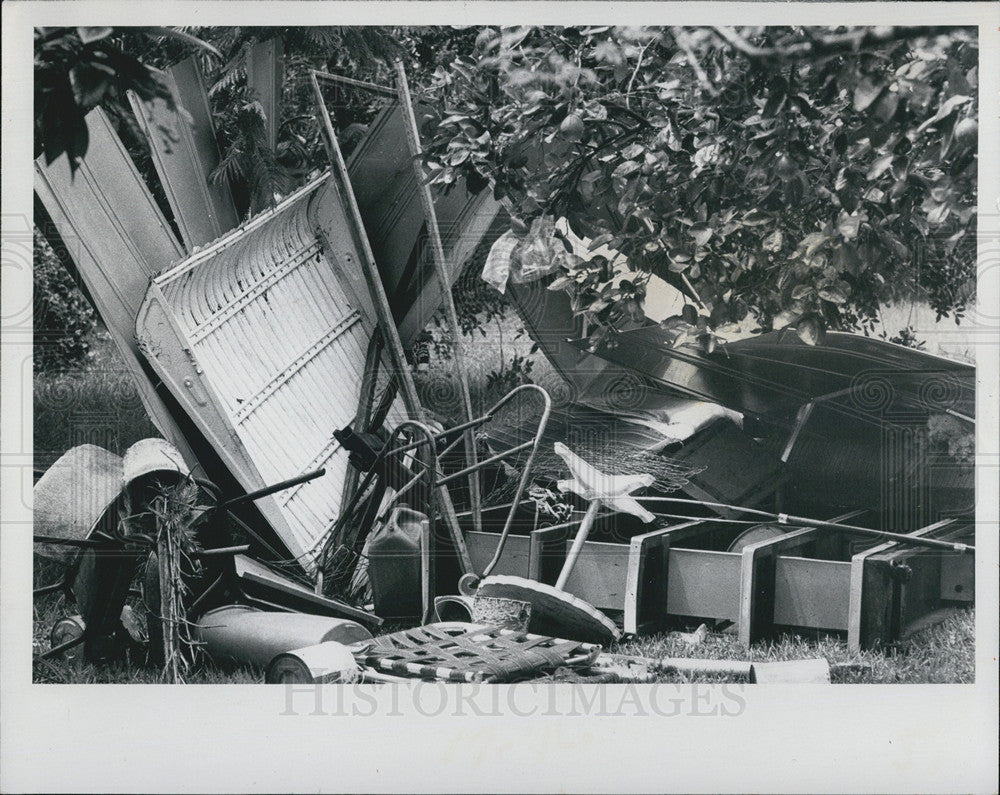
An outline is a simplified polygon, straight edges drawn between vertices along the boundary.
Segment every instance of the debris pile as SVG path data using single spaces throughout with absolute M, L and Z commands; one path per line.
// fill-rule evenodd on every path
M 65 157 L 36 167 L 36 193 L 60 234 L 82 240 L 75 266 L 130 368 L 145 406 L 165 439 L 139 441 L 122 458 L 92 445 L 69 450 L 35 485 L 36 551 L 67 564 L 64 582 L 41 586 L 35 593 L 63 589 L 77 608 L 52 630 L 52 655 L 108 661 L 141 647 L 169 682 L 181 681 L 201 657 L 258 667 L 269 682 L 390 681 L 508 682 L 572 672 L 641 682 L 664 671 L 722 671 L 754 681 L 831 681 L 826 660 L 778 664 L 626 658 L 605 653 L 619 638 L 688 625 L 736 632 L 746 647 L 786 627 L 844 633 L 855 650 L 894 640 L 910 622 L 942 606 L 972 599 L 971 465 L 944 460 L 935 468 L 914 457 L 913 429 L 930 427 L 943 412 L 958 423 L 973 423 L 973 370 L 877 341 L 832 334 L 824 346 L 805 346 L 782 332 L 729 343 L 712 352 L 676 346 L 660 321 L 635 319 L 614 345 L 592 342 L 539 251 L 584 245 L 560 223 L 546 222 L 546 246 L 522 247 L 490 190 L 434 196 L 420 174 L 418 120 L 400 67 L 395 88 L 375 87 L 392 99 L 345 161 L 320 85 L 339 78 L 318 71 L 311 76 L 332 168 L 239 227 L 223 189 L 200 190 L 217 160 L 210 113 L 165 119 L 166 107 L 135 105 L 141 119 L 191 125 L 194 133 L 153 158 L 183 238 L 177 240 L 100 109 L 89 115 L 88 179 L 73 180 Z M 574 397 L 553 408 L 552 396 L 536 384 L 517 387 L 481 416 L 474 415 L 459 352 L 454 399 L 463 416 L 449 427 L 424 409 L 406 358 L 428 316 L 444 303 L 453 336 L 461 338 L 448 290 L 479 241 L 498 238 L 484 274 L 503 287 Z M 193 59 L 170 70 L 184 106 L 207 107 L 198 67 Z M 379 637 L 388 620 L 410 626 Z M 276 48 L 258 48 L 251 58 L 275 58 Z

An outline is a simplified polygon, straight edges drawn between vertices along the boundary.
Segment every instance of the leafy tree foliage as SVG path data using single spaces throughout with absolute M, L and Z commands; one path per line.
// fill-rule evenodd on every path
M 915 295 L 925 297 L 940 315 L 961 316 L 975 272 L 975 230 L 978 47 L 973 33 L 959 29 L 829 29 L 809 28 L 673 29 L 519 27 L 479 31 L 474 52 L 437 69 L 433 81 L 441 110 L 425 158 L 434 182 L 448 186 L 460 178 L 493 183 L 496 194 L 509 204 L 514 230 L 524 235 L 540 215 L 565 216 L 575 231 L 621 251 L 642 274 L 657 274 L 685 291 L 701 308 L 701 318 L 691 317 L 708 345 L 714 340 L 707 332 L 750 317 L 763 329 L 795 323 L 806 342 L 820 341 L 826 327 L 853 329 L 871 322 L 880 304 Z M 610 263 L 570 259 L 562 285 L 605 334 L 639 313 L 645 292 L 645 276 L 612 285 Z
M 425 130 L 426 163 L 434 182 L 448 187 L 463 175 L 474 188 L 490 183 L 509 206 L 514 229 L 528 238 L 540 216 L 567 216 L 574 230 L 621 251 L 641 276 L 611 284 L 613 265 L 599 258 L 585 265 L 566 255 L 564 287 L 605 336 L 626 320 L 640 317 L 647 274 L 658 274 L 689 294 L 701 311 L 679 320 L 712 345 L 712 330 L 749 317 L 763 329 L 795 322 L 806 341 L 820 340 L 826 326 L 851 329 L 869 323 L 882 303 L 916 295 L 927 299 L 939 313 L 960 316 L 974 286 L 978 46 L 973 34 L 961 29 L 680 28 L 232 28 L 69 28 L 36 30 L 36 148 L 50 160 L 65 151 L 75 162 L 87 149 L 83 115 L 97 103 L 107 107 L 127 143 L 130 139 L 124 91 L 168 98 L 160 70 L 197 51 L 208 76 L 223 158 L 213 178 L 229 182 L 243 213 L 264 208 L 326 162 L 307 73 L 313 67 L 391 85 L 391 60 L 404 58 L 417 93 L 440 114 Z M 246 59 L 252 45 L 280 36 L 285 52 L 283 111 L 275 151 L 266 143 L 264 109 L 246 85 Z M 370 121 L 381 101 L 366 92 L 344 89 L 329 103 L 346 142 L 353 125 Z M 472 292 L 467 321 L 489 303 L 489 297 Z M 133 140 L 129 147 L 142 169 L 149 155 Z M 553 240 L 532 241 L 536 251 L 551 250 Z
M 172 104 L 172 98 L 161 74 L 134 54 L 127 52 L 123 42 L 126 36 L 137 37 L 145 42 L 181 41 L 184 46 L 215 50 L 189 33 L 179 29 L 141 27 L 125 29 L 128 33 L 109 27 L 77 27 L 73 28 L 37 28 L 34 33 L 35 157 L 44 154 L 48 164 L 66 152 L 73 171 L 88 149 L 88 135 L 84 118 L 91 109 L 101 104 L 127 108 L 126 91 L 133 90 L 146 101 L 159 96 Z
M 33 263 L 34 267 L 33 320 L 34 340 L 33 365 L 36 372 L 59 372 L 85 361 L 90 353 L 90 335 L 96 325 L 95 313 L 73 281 L 57 255 L 37 228 L 34 233 Z
M 328 27 L 275 28 L 271 27 L 202 28 L 196 31 L 227 55 L 226 63 L 208 64 L 206 72 L 212 84 L 210 92 L 223 157 L 212 179 L 228 181 L 241 209 L 254 213 L 274 203 L 275 195 L 287 193 L 312 172 L 324 166 L 326 158 L 309 75 L 312 68 L 387 82 L 391 61 L 404 53 L 399 43 L 388 28 Z M 272 152 L 265 132 L 267 120 L 258 98 L 246 84 L 247 61 L 254 44 L 272 39 L 280 39 L 284 54 L 282 118 L 278 120 L 277 145 Z M 339 130 L 372 120 L 380 101 L 369 92 L 344 89 L 328 103 Z

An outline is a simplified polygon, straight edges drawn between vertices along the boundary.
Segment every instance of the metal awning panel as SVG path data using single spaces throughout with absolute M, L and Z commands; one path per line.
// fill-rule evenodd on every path
M 407 141 L 404 112 L 398 103 L 390 103 L 374 120 L 348 161 L 348 172 L 386 293 L 404 345 L 413 340 L 441 304 L 440 287 L 434 271 L 425 217 L 421 205 L 418 185 Z M 500 212 L 500 206 L 488 189 L 473 195 L 462 180 L 447 193 L 435 191 L 435 208 L 452 284 L 458 276 L 462 266 L 490 229 Z
M 219 163 L 219 153 L 204 79 L 195 57 L 191 57 L 167 70 L 167 80 L 176 101 L 187 113 L 188 119 L 177 111 L 169 109 L 163 98 L 144 103 L 131 91 L 129 97 L 133 110 L 150 145 L 152 159 L 185 245 L 189 251 L 212 241 L 234 228 L 239 220 L 227 185 L 210 183 L 209 176 Z
M 790 411 L 810 401 L 850 390 L 856 391 L 858 412 L 866 410 L 867 391 L 887 391 L 892 398 L 919 405 L 945 392 L 962 416 L 973 418 L 975 399 L 975 367 L 879 340 L 846 333 L 829 333 L 823 345 L 808 346 L 791 330 L 773 332 L 729 343 L 709 355 L 689 346 L 672 347 L 670 335 L 655 324 L 624 333 L 617 346 L 599 346 L 593 354 L 658 382 L 670 389 L 740 411 L 767 414 Z M 586 339 L 570 343 L 582 351 L 588 345 Z
M 59 232 L 89 294 L 123 358 L 145 408 L 156 428 L 183 453 L 190 466 L 197 461 L 169 409 L 158 395 L 141 360 L 134 336 L 134 321 L 153 275 L 183 256 L 183 250 L 103 111 L 97 108 L 86 117 L 89 139 L 87 155 L 73 175 L 65 153 L 47 167 L 42 159 L 35 162 L 34 189 Z
M 314 553 L 339 515 L 348 456 L 333 439 L 333 431 L 352 423 L 357 410 L 369 340 L 374 330 L 373 309 L 357 267 L 361 259 L 336 185 L 325 175 L 225 237 L 155 278 L 136 327 L 149 360 L 248 491 L 325 466 L 325 477 L 257 502 L 279 537 L 309 572 L 315 568 Z M 399 400 L 388 417 L 390 427 L 407 417 Z
M 281 37 L 276 37 L 266 41 L 258 42 L 250 49 L 246 61 L 247 83 L 255 99 L 261 103 L 265 118 L 265 129 L 270 149 L 274 151 L 277 144 L 277 135 L 280 122 L 280 114 L 284 66 L 283 53 L 283 43 Z

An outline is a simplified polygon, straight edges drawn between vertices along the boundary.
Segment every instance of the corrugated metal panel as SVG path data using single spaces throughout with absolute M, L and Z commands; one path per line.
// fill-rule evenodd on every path
M 87 154 L 74 176 L 64 154 L 47 167 L 41 159 L 35 163 L 35 190 L 55 224 L 98 310 L 135 381 L 141 400 L 156 427 L 183 453 L 191 466 L 196 460 L 165 404 L 156 393 L 141 362 L 134 336 L 134 319 L 153 275 L 184 255 L 182 249 L 104 113 L 99 108 L 87 115 L 89 142 Z
M 352 422 L 357 408 L 368 342 L 374 329 L 373 312 L 358 266 L 360 259 L 336 184 L 324 176 L 216 243 L 156 278 L 138 319 L 137 332 L 150 361 L 247 489 L 287 479 L 322 466 L 328 470 L 323 478 L 257 502 L 279 536 L 310 572 L 315 567 L 311 556 L 338 517 L 348 459 L 333 437 L 333 431 Z M 406 417 L 399 400 L 387 420 L 391 427 Z
M 266 119 L 265 127 L 272 152 L 277 145 L 277 132 L 280 121 L 283 64 L 282 51 L 282 39 L 274 38 L 267 41 L 258 43 L 251 49 L 247 61 L 247 84 L 264 108 Z
M 239 221 L 228 186 L 209 183 L 208 176 L 219 163 L 219 153 L 205 84 L 196 60 L 194 56 L 169 69 L 167 75 L 176 100 L 190 116 L 190 121 L 176 111 L 170 110 L 161 98 L 146 104 L 131 92 L 129 96 L 134 112 L 151 146 L 152 158 L 179 229 L 189 251 L 213 240 L 234 228 Z
M 404 115 L 399 105 L 392 103 L 374 121 L 348 162 L 348 171 L 372 248 L 404 345 L 409 343 L 426 324 L 441 303 L 440 289 L 434 270 L 416 178 L 407 144 Z M 435 206 L 452 283 L 466 260 L 476 248 L 498 215 L 500 207 L 488 189 L 473 196 L 461 181 L 449 194 L 435 194 Z

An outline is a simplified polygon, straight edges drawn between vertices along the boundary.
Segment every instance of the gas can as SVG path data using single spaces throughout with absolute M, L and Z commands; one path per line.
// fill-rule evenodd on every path
M 429 521 L 425 514 L 402 506 L 394 509 L 385 523 L 373 533 L 368 550 L 369 561 L 368 571 L 372 589 L 376 615 L 385 618 L 423 618 L 429 608 L 430 558 L 430 542 Z

